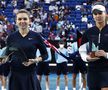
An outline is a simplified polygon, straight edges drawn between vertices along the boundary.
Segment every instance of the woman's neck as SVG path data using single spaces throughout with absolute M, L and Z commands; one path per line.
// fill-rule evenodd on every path
M 96 25 L 99 29 L 101 32 L 102 28 L 107 24 L 105 22 L 103 23 L 104 22 L 100 23 L 96 23 Z
M 29 30 L 30 29 L 22 29 L 24 30 L 20 29 L 19 30 L 20 34 L 24 37 L 25 36 L 28 34 Z

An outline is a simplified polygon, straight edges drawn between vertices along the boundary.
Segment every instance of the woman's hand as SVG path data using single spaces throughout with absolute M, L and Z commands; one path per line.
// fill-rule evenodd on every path
M 88 55 L 87 60 L 90 61 L 95 61 L 99 59 L 99 57 L 105 57 L 106 58 L 107 57 L 107 53 L 103 50 L 97 50 L 99 51 L 95 51 L 94 55 L 95 54 L 94 56 L 96 57 L 91 57 L 91 54 Z
M 101 57 L 107 57 L 107 55 L 105 51 L 103 50 L 99 50 L 95 52 L 95 56 L 99 57 L 103 56 Z
M 22 63 L 24 66 L 30 66 L 30 65 L 35 63 L 33 60 L 35 59 L 29 59 L 29 60 Z
M 6 63 L 9 59 L 9 57 L 7 56 L 0 58 L 0 64 Z
M 100 58 L 96 56 L 95 53 L 96 52 L 91 52 L 93 53 L 89 53 L 86 59 L 87 59 L 88 62 L 92 62 L 98 60 Z
M 30 59 L 26 62 L 21 63 L 25 66 L 30 66 L 31 64 L 38 63 L 38 62 L 43 60 L 42 59 L 41 57 L 38 57 L 34 59 Z

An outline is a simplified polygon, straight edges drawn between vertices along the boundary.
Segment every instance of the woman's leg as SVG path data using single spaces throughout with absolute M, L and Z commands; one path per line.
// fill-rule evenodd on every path
M 68 86 L 68 79 L 67 75 L 64 75 L 65 82 L 65 86 Z
M 60 75 L 57 75 L 57 79 L 56 84 L 57 82 L 56 89 L 56 90 L 60 90 Z
M 72 78 L 72 84 L 73 88 L 76 88 L 76 78 L 77 74 L 73 73 Z
M 41 82 L 42 76 L 43 75 L 37 75 L 37 77 L 39 81 L 40 82 Z
M 46 77 L 46 90 L 49 90 L 49 78 L 47 74 Z
M 83 88 L 87 89 L 86 88 L 86 74 L 82 74 L 83 84 Z

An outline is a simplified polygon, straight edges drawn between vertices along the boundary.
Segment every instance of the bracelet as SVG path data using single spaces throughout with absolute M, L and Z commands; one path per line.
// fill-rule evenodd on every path
M 39 61 L 37 58 L 33 60 L 35 61 L 34 62 L 38 63 Z
M 38 63 L 40 61 L 37 59 L 33 59 L 31 60 L 35 63 Z

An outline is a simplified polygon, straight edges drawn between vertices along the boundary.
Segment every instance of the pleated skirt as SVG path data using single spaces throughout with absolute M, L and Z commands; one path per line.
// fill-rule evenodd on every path
M 36 72 L 29 72 L 25 73 L 21 72 L 11 72 L 9 79 L 9 86 L 8 84 L 9 88 L 8 86 L 9 90 L 41 90 L 41 87 L 39 82 L 37 78 Z
M 101 88 L 108 87 L 108 72 L 106 71 L 102 72 L 88 72 L 87 77 L 87 81 L 88 87 L 93 88 Z

